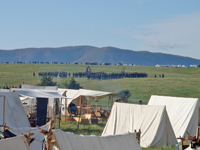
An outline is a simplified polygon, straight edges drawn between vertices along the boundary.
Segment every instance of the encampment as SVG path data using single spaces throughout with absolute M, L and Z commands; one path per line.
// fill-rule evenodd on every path
M 135 133 L 131 133 L 122 135 L 108 136 L 101 137 L 97 136 L 85 136 L 81 135 L 81 136 L 73 134 L 74 133 L 64 132 L 60 130 L 54 130 L 53 132 L 56 142 L 51 144 L 53 144 L 53 150 L 80 150 L 78 149 L 85 150 L 131 150 L 129 149 L 136 150 L 142 150 L 137 142 Z
M 200 120 L 199 115 L 200 117 L 200 113 L 199 109 L 200 105 L 198 98 L 190 98 L 178 97 L 162 96 L 152 95 L 148 103 L 148 105 L 165 105 L 171 123 L 175 134 L 177 138 L 178 137 L 181 136 L 182 137 L 185 135 L 186 131 L 192 136 L 195 136 L 196 134 L 196 130 Z
M 102 136 L 113 135 L 128 133 L 128 132 L 133 133 L 135 129 L 136 130 L 142 129 L 141 130 L 141 147 L 155 146 L 174 146 L 178 142 L 177 141 L 170 122 L 168 116 L 165 106 L 157 106 L 141 105 L 131 104 L 119 103 L 115 102 L 112 109 L 111 114 L 102 134 Z

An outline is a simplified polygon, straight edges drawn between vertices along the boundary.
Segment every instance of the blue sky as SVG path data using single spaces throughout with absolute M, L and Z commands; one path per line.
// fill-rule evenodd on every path
M 0 49 L 7 50 L 32 47 L 59 47 L 68 46 L 89 45 L 99 47 L 104 47 L 109 46 L 137 51 L 142 51 L 159 52 L 184 56 L 187 56 L 200 59 L 200 0 L 127 0 L 125 1 L 119 0 L 39 0 L 0 0 Z

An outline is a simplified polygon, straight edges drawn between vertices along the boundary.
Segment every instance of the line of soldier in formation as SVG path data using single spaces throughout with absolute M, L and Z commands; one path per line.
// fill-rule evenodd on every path
M 127 73 L 123 72 L 119 73 L 110 73 L 108 74 L 104 72 L 73 72 L 73 75 L 72 73 L 73 78 L 87 78 L 88 80 L 91 79 L 97 79 L 101 80 L 112 79 L 129 78 L 142 78 L 147 77 L 147 74 L 145 73 L 136 73 L 138 72 L 131 73 Z M 58 77 L 58 74 L 60 78 L 65 78 L 70 77 L 71 74 L 66 72 L 39 72 L 38 75 L 39 77 L 46 76 Z M 35 76 L 35 73 L 33 73 L 33 76 Z

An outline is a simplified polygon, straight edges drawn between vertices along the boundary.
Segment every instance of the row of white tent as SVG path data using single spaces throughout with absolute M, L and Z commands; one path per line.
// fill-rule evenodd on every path
M 136 130 L 141 129 L 141 147 L 156 146 L 174 146 L 177 142 L 176 138 L 186 136 L 186 131 L 192 136 L 196 136 L 196 130 L 199 124 L 199 112 L 200 104 L 198 98 L 186 98 L 178 97 L 160 96 L 152 95 L 147 105 L 124 104 L 122 103 L 114 103 L 111 114 L 102 134 L 102 136 L 111 135 L 115 135 L 124 133 L 133 132 L 136 128 Z
M 53 134 L 56 142 L 51 143 L 51 149 L 54 150 L 105 150 L 131 150 L 129 149 L 137 150 L 141 150 L 141 148 L 137 142 L 135 137 L 135 133 L 131 133 L 122 135 L 112 136 L 106 136 L 102 137 L 91 135 L 93 136 L 85 136 L 81 135 L 79 136 L 72 133 L 66 132 L 64 132 L 60 130 L 53 130 Z M 3 150 L 42 150 L 42 144 L 33 146 L 33 144 L 28 145 L 27 141 L 24 136 L 20 135 L 15 137 L 6 139 L 4 140 L 0 140 L 0 149 Z
M 102 134 L 102 136 L 116 135 L 120 134 L 133 133 L 136 128 L 136 130 L 141 129 L 141 147 L 156 146 L 164 146 L 169 145 L 174 146 L 177 142 L 176 138 L 180 136 L 183 137 L 187 130 L 194 137 L 196 133 L 196 128 L 199 123 L 199 100 L 196 98 L 185 98 L 177 97 L 161 96 L 157 96 L 153 95 L 150 99 L 148 105 L 139 105 L 131 104 L 115 103 L 113 106 L 110 117 L 108 121 Z M 22 89 L 21 90 L 13 89 L 17 92 L 0 92 L 0 106 L 4 107 L 3 106 L 4 95 L 6 100 L 5 107 L 6 114 L 5 121 L 7 126 L 12 127 L 10 128 L 17 136 L 21 132 L 36 130 L 35 128 L 31 128 L 27 118 L 24 110 L 19 99 L 20 91 L 25 91 L 30 94 L 30 95 L 34 93 L 33 91 L 40 91 L 39 95 L 46 95 L 45 92 L 46 89 L 39 90 L 39 89 L 26 90 Z M 86 93 L 79 94 L 74 94 L 75 96 L 71 99 L 76 98 L 81 96 L 79 95 L 86 96 L 94 94 L 93 98 L 98 97 L 96 96 L 102 97 L 102 93 L 98 95 L 95 95 L 96 92 L 88 90 L 88 94 Z M 4 124 L 3 123 L 3 109 L 0 109 L 0 125 Z M 34 150 L 36 144 L 31 144 Z M 64 96 L 60 95 L 61 98 L 66 98 L 67 95 Z M 39 140 L 35 140 L 40 142 L 40 146 L 42 142 Z M 34 95 L 32 95 L 33 99 Z M 19 130 L 19 132 L 15 131 Z

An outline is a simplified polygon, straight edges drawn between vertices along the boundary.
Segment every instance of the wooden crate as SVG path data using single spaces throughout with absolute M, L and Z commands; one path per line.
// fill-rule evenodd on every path
M 66 120 L 67 121 L 74 121 L 73 117 L 68 117 L 67 115 Z M 62 116 L 61 121 L 61 122 L 65 122 L 65 116 Z
M 76 120 L 78 122 L 87 123 L 88 121 L 89 120 L 85 118 L 73 117 L 75 121 Z
M 86 119 L 90 119 L 95 117 L 95 115 L 93 114 L 84 114 L 84 116 Z

